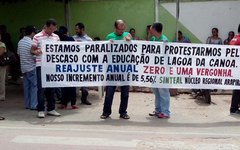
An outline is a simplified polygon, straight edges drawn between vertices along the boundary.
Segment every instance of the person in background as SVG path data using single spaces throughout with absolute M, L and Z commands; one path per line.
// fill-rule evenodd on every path
M 229 45 L 230 41 L 232 40 L 235 35 L 234 31 L 230 31 L 228 34 L 228 38 L 224 40 L 224 45 Z
M 223 44 L 222 39 L 219 37 L 218 32 L 219 34 L 218 28 L 212 28 L 212 35 L 207 38 L 206 43 L 207 44 L 213 44 L 222 45 Z
M 6 91 L 5 87 L 6 71 L 7 66 L 0 66 L 0 99 L 1 101 L 5 101 Z M 1 42 L 1 32 L 0 35 L 0 56 L 4 54 L 4 52 L 5 52 L 7 51 L 5 43 Z
M 23 81 L 24 95 L 25 107 L 26 109 L 35 110 L 37 109 L 37 103 L 38 105 L 37 96 L 37 82 L 36 67 L 35 58 L 31 53 L 31 48 L 33 43 L 32 40 L 33 36 L 36 34 L 36 30 L 34 26 L 27 26 L 25 29 L 25 36 L 18 42 L 18 46 L 17 51 L 19 55 L 20 59 L 21 70 L 23 74 Z
M 170 117 L 170 109 L 169 111 L 170 103 L 170 93 L 168 88 L 152 88 L 153 92 L 155 96 L 155 111 L 152 112 L 154 113 L 149 113 L 150 116 L 155 116 L 159 118 L 165 119 Z M 155 24 L 154 22 L 150 29 L 151 30 L 151 34 L 153 35 L 151 39 L 149 40 L 152 41 L 165 42 L 169 42 L 168 38 L 163 34 L 162 35 L 163 26 L 161 23 L 157 22 Z
M 230 110 L 230 114 L 240 114 L 240 109 L 239 111 L 240 105 L 240 90 L 233 90 L 231 104 Z M 240 43 L 240 25 L 239 23 L 238 30 L 238 34 L 234 36 L 234 38 L 230 41 L 229 45 L 238 45 L 239 47 Z
M 147 25 L 146 28 L 146 36 L 147 34 L 146 40 L 149 41 L 151 37 L 152 37 L 150 27 L 151 29 L 151 25 Z
M 67 109 L 67 106 L 70 100 L 71 103 L 71 108 L 74 109 L 78 109 L 78 106 L 76 104 L 76 87 L 64 87 L 62 88 L 61 89 L 62 95 L 61 106 L 58 108 L 63 109 Z M 75 41 L 72 37 L 68 36 L 68 29 L 64 26 L 60 26 L 59 29 L 58 34 L 60 38 L 60 41 Z
M 131 35 L 133 40 L 139 40 L 139 38 L 140 37 L 136 36 L 136 30 L 133 28 L 132 27 L 129 31 L 129 32 Z
M 212 44 L 221 45 L 223 44 L 222 40 L 219 36 L 218 34 L 219 32 L 218 28 L 214 27 L 211 31 L 212 31 L 212 35 L 207 38 L 206 43 L 207 44 Z M 200 93 L 206 96 L 204 96 L 205 98 L 207 103 L 210 104 L 211 104 L 211 93 L 210 95 L 211 90 L 209 89 L 203 89 L 199 90 L 201 91 Z
M 45 24 L 43 30 L 35 35 L 33 38 L 33 43 L 31 51 L 32 54 L 37 56 L 36 59 L 36 64 L 37 80 L 37 84 L 38 92 L 37 90 L 38 102 L 38 107 L 37 105 L 38 113 L 38 118 L 45 118 L 45 100 L 44 100 L 42 84 L 41 79 L 41 57 L 42 53 L 41 46 L 42 41 L 46 40 L 55 42 L 60 41 L 59 36 L 55 34 L 54 33 L 57 27 L 57 23 L 56 23 L 55 19 L 48 19 Z M 55 103 L 54 92 L 54 88 L 44 88 L 47 102 L 47 115 L 54 116 L 56 116 L 57 117 L 62 115 L 56 111 L 55 110 Z
M 21 40 L 25 35 L 25 29 L 26 31 L 25 27 L 20 27 L 19 32 L 20 33 L 19 40 Z
M 88 36 L 85 32 L 85 27 L 83 23 L 78 23 L 75 25 L 75 29 L 76 35 L 73 36 L 74 40 L 80 42 L 88 41 L 92 41 L 92 38 Z M 88 88 L 86 87 L 81 87 L 82 98 L 81 96 L 81 98 L 82 104 L 86 105 L 90 105 L 92 104 L 88 101 L 87 96 L 88 98 Z M 77 90 L 78 91 L 79 91 L 78 87 Z
M 109 41 L 116 40 L 123 40 L 130 41 L 131 39 L 132 38 L 130 33 L 126 32 L 125 31 L 126 26 L 124 21 L 122 20 L 116 20 L 114 23 L 114 27 L 115 31 L 111 33 L 106 36 L 106 40 L 111 40 Z M 105 92 L 106 91 L 104 102 L 103 112 L 101 116 L 99 117 L 102 119 L 108 119 L 112 112 L 111 108 L 116 87 L 117 86 L 106 86 Z M 129 94 L 129 86 L 121 86 L 121 100 L 119 110 L 120 118 L 125 119 L 130 119 L 129 115 L 127 114 L 127 110 Z
M 178 33 L 178 39 L 176 40 L 177 39 L 173 40 L 173 42 L 184 43 L 191 43 L 191 42 L 188 38 L 183 35 L 182 31 L 179 30 Z
M 96 37 L 92 40 L 95 41 L 99 41 L 102 40 L 98 37 Z
M 19 57 L 17 53 L 17 51 L 13 44 L 11 37 L 11 36 L 7 31 L 7 26 L 5 25 L 0 25 L 0 30 L 2 38 L 2 42 L 5 43 L 6 47 L 7 50 L 13 52 L 17 60 L 17 61 L 14 62 L 9 65 L 8 69 L 11 76 L 11 79 L 7 81 L 10 83 L 16 84 L 20 84 L 19 80 L 20 78 L 21 72 L 20 65 L 20 61 Z

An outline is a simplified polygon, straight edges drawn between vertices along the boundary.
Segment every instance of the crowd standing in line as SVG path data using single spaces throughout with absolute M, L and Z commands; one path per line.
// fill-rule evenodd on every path
M 58 116 L 62 115 L 55 110 L 55 98 L 54 94 L 57 90 L 54 88 L 47 88 L 43 89 L 41 83 L 41 67 L 40 65 L 42 52 L 40 48 L 41 43 L 43 40 L 58 41 L 76 41 L 80 42 L 87 41 L 93 41 L 92 38 L 85 33 L 85 27 L 83 23 L 77 23 L 75 26 L 76 35 L 70 37 L 68 34 L 68 29 L 63 26 L 59 26 L 59 31 L 55 34 L 57 23 L 53 18 L 46 21 L 46 22 L 41 32 L 36 34 L 36 30 L 34 26 L 29 26 L 21 28 L 20 33 L 20 40 L 18 44 L 18 53 L 20 57 L 21 71 L 23 76 L 24 98 L 25 109 L 37 110 L 38 112 L 37 116 L 40 118 L 45 118 L 45 96 L 47 103 L 47 115 Z M 168 88 L 151 88 L 155 96 L 155 110 L 148 115 L 164 119 L 170 117 L 170 93 Z M 116 20 L 114 23 L 114 31 L 106 36 L 106 40 L 113 42 L 116 40 L 124 40 L 128 41 L 133 40 L 140 40 L 136 35 L 136 31 L 133 27 L 127 32 L 125 32 L 126 26 L 125 22 L 122 20 Z M 222 42 L 222 40 L 218 35 L 218 28 L 212 28 L 212 35 L 208 37 L 206 43 L 209 44 L 213 44 L 240 45 L 240 23 L 238 29 L 238 33 L 235 37 L 233 31 L 228 32 L 228 38 Z M 163 27 L 161 23 L 157 22 L 146 27 L 146 40 L 164 42 L 169 42 L 168 38 L 162 33 Z M 69 102 L 71 102 L 71 109 L 78 109 L 76 102 L 76 92 L 80 90 L 75 87 L 66 87 L 61 89 L 62 98 L 61 101 L 60 109 L 66 109 Z M 102 119 L 108 119 L 113 111 L 111 109 L 116 86 L 106 86 L 105 92 L 106 90 L 102 115 L 99 117 Z M 121 94 L 119 110 L 120 118 L 125 119 L 131 119 L 127 112 L 129 93 L 129 86 L 120 86 Z M 15 52 L 10 36 L 6 31 L 6 27 L 1 25 L 0 27 L 0 41 L 4 41 L 8 44 L 5 45 L 4 42 L 0 42 L 0 55 L 8 49 L 11 51 Z M 232 114 L 239 113 L 240 101 L 238 97 L 240 94 L 240 90 L 233 90 L 230 112 Z M 0 66 L 0 100 L 5 101 L 5 84 L 6 66 Z M 88 96 L 88 87 L 81 87 L 81 98 L 82 104 L 91 105 L 87 98 Z M 178 31 L 178 37 L 172 42 L 191 43 L 189 39 L 183 35 L 182 31 Z M 12 73 L 12 79 L 16 80 L 19 77 L 19 73 Z M 14 72 L 17 64 L 11 67 Z M 1 39 L 1 34 L 4 34 L 4 39 Z M 97 36 L 94 40 L 95 41 L 100 40 Z M 4 120 L 5 118 L 0 116 L 0 120 Z

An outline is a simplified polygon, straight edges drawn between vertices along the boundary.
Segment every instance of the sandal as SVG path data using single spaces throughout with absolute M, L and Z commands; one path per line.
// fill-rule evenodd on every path
M 121 113 L 120 118 L 125 119 L 130 119 L 130 116 L 127 114 L 122 114 Z
M 5 120 L 5 118 L 0 116 L 0 120 Z

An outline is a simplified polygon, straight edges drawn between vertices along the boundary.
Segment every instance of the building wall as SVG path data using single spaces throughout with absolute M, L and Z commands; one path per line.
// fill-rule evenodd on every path
M 14 43 L 16 44 L 19 39 L 19 28 L 23 26 L 30 25 L 34 25 L 39 29 L 41 29 L 46 20 L 50 17 L 55 18 L 58 22 L 60 24 L 64 23 L 64 8 L 62 4 L 58 2 L 54 2 L 53 0 L 26 0 L 25 2 L 7 3 L 3 4 L 5 5 L 0 4 L 0 11 L 1 9 L 0 18 L 1 18 L 0 23 L 6 25 L 8 31 L 11 35 Z M 51 7 L 49 6 L 54 6 L 55 7 Z
M 145 29 L 148 24 L 152 24 L 154 17 L 154 0 L 110 0 L 90 1 L 86 1 L 78 2 L 73 0 L 70 4 L 70 23 L 72 26 L 72 30 L 74 25 L 78 22 L 83 22 L 86 26 L 86 30 L 89 35 L 93 37 L 98 36 L 103 40 L 108 33 L 113 31 L 113 25 L 114 21 L 118 19 L 124 19 L 127 25 L 127 31 L 132 27 L 136 29 L 137 35 L 141 37 L 141 38 L 145 38 Z M 74 33 L 73 29 L 70 33 Z
M 75 34 L 74 29 L 74 25 L 78 22 L 83 22 L 86 27 L 86 32 L 92 37 L 98 36 L 103 40 L 108 33 L 113 31 L 113 22 L 117 19 L 122 19 L 126 21 L 128 30 L 133 26 L 136 30 L 137 34 L 140 38 L 144 39 L 146 35 L 145 29 L 148 24 L 152 24 L 154 21 L 154 4 L 155 0 L 93 0 L 89 1 L 71 0 L 69 4 L 70 12 L 69 11 L 70 19 L 69 18 L 70 26 L 70 35 Z M 210 2 L 189 2 L 180 4 L 180 18 L 179 29 L 194 43 L 205 42 L 205 38 L 210 35 L 210 28 L 219 24 L 220 34 L 223 39 L 226 37 L 228 31 L 232 30 L 236 31 L 238 19 L 239 9 L 235 9 L 240 5 L 239 1 L 212 1 Z M 19 36 L 19 28 L 30 24 L 35 26 L 40 29 L 48 18 L 55 18 L 60 26 L 65 24 L 64 8 L 64 4 L 60 2 L 56 2 L 55 0 L 26 0 L 23 2 L 0 4 L 0 11 L 1 9 L 0 17 L 1 19 L 0 24 L 5 24 L 8 28 L 8 32 L 10 33 L 15 44 L 18 42 Z M 161 1 L 159 9 L 159 21 L 163 23 L 164 27 L 163 33 L 168 36 L 171 41 L 173 41 L 176 30 L 175 11 L 176 3 L 165 3 Z M 200 24 L 199 21 L 205 22 Z M 231 13 L 231 17 L 227 16 Z

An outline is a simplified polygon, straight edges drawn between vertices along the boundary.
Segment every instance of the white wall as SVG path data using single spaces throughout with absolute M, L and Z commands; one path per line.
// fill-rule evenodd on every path
M 206 42 L 207 37 L 211 35 L 211 29 L 216 26 L 219 30 L 219 35 L 223 40 L 227 38 L 227 35 L 229 31 L 233 30 L 236 35 L 237 31 L 237 28 L 240 23 L 240 1 L 238 0 L 236 1 L 220 1 L 198 2 L 185 2 L 180 3 L 180 16 L 179 21 L 189 30 L 204 43 Z M 174 16 L 176 15 L 176 4 L 174 3 L 162 3 L 163 7 L 166 9 Z M 161 14 L 161 9 L 160 12 Z

